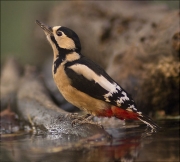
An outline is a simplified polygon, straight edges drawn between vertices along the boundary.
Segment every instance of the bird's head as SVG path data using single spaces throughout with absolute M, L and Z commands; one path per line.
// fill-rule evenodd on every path
M 42 28 L 46 35 L 48 40 L 50 43 L 53 49 L 54 53 L 57 53 L 62 49 L 75 51 L 79 53 L 81 50 L 81 46 L 79 38 L 75 32 L 68 28 L 67 27 L 59 26 L 50 27 L 37 20 L 36 19 L 36 23 Z

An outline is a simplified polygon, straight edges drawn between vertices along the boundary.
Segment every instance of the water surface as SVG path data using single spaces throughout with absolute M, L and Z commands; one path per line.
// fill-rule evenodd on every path
M 162 128 L 162 130 L 152 135 L 147 136 L 145 125 L 138 125 L 130 124 L 126 126 L 118 128 L 109 128 L 105 129 L 112 135 L 112 138 L 108 139 L 102 137 L 97 135 L 94 137 L 86 139 L 80 139 L 69 136 L 68 138 L 64 138 L 63 135 L 36 135 L 22 132 L 21 134 L 5 136 L 1 136 L 1 162 L 77 162 L 119 162 L 117 161 L 126 162 L 157 162 L 179 162 L 179 143 L 179 120 L 161 120 L 157 122 Z

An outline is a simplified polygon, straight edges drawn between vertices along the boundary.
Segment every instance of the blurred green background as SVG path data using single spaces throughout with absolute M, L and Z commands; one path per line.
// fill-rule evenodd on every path
M 39 54 L 35 53 L 33 41 L 34 32 L 33 31 L 36 25 L 35 22 L 36 18 L 37 19 L 41 20 L 48 15 L 49 9 L 58 3 L 62 3 L 59 1 L 1 1 L 1 63 L 4 61 L 7 56 L 15 56 L 20 62 L 24 64 L 25 63 L 36 64 L 38 63 L 37 59 L 35 62 L 34 56 Z M 152 1 L 149 3 L 166 3 L 170 8 L 174 8 L 178 9 L 179 7 L 179 1 L 170 0 L 168 1 Z M 67 17 L 68 19 L 68 14 Z
M 39 54 L 34 54 L 34 48 L 35 48 L 33 43 L 34 29 L 36 27 L 35 20 L 38 19 L 40 20 L 48 14 L 49 9 L 58 3 L 58 1 L 1 1 L 1 63 L 5 60 L 7 56 L 15 56 L 22 64 L 27 63 L 34 64 L 34 56 Z M 36 60 L 35 65 L 37 62 Z M 45 15 L 42 14 L 45 13 Z

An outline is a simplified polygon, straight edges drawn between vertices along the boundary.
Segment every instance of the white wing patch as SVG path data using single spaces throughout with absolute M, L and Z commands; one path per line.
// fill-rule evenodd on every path
M 111 102 L 109 99 L 109 97 L 112 97 L 114 93 L 118 93 L 119 92 L 117 91 L 122 89 L 115 83 L 113 84 L 115 88 L 110 90 L 107 94 L 104 95 L 104 96 L 106 102 Z
M 118 90 L 122 89 L 115 83 L 112 83 L 107 80 L 104 76 L 100 75 L 100 76 L 95 73 L 95 72 L 85 65 L 80 64 L 76 64 L 69 67 L 69 68 L 73 70 L 78 74 L 82 75 L 87 79 L 91 81 L 92 80 L 93 80 L 97 83 L 103 88 L 108 91 L 108 93 L 104 95 L 106 101 L 109 102 L 110 102 L 108 98 L 110 95 L 111 97 L 113 93 L 118 93 Z
M 123 103 L 125 102 L 123 101 L 130 100 L 127 96 L 127 95 L 124 91 L 120 92 L 124 95 L 123 97 L 119 97 L 119 98 L 116 102 L 118 106 L 121 106 L 122 102 Z
M 137 110 L 134 105 L 130 105 L 132 106 L 127 107 L 135 111 L 137 111 Z M 126 108 L 126 110 L 127 110 L 127 109 Z
M 126 110 L 131 112 L 135 112 L 139 114 L 140 116 L 142 113 L 143 112 L 138 112 L 134 105 L 130 105 Z

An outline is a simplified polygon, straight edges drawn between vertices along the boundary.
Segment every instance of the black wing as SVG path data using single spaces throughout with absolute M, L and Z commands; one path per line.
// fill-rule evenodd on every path
M 102 100 L 118 107 L 120 107 L 124 109 L 130 108 L 134 111 L 136 111 L 135 104 L 133 100 L 130 95 L 111 78 L 102 68 L 90 60 L 85 57 L 82 57 L 81 59 L 71 62 L 66 63 L 65 66 L 65 71 L 67 75 L 71 80 L 71 85 L 80 91 L 85 93 L 92 97 L 97 99 Z M 87 67 L 87 68 L 92 70 L 98 77 L 103 76 L 102 79 L 101 79 L 97 81 L 92 75 L 92 78 L 88 78 L 88 77 L 84 75 L 84 73 L 79 70 L 78 73 L 75 69 L 71 68 L 77 65 L 82 67 Z M 109 90 L 108 90 L 102 86 L 104 81 L 103 78 L 105 78 L 107 84 L 107 80 L 109 85 L 114 85 L 115 87 L 113 91 Z M 89 71 L 85 72 L 88 73 L 88 72 Z

